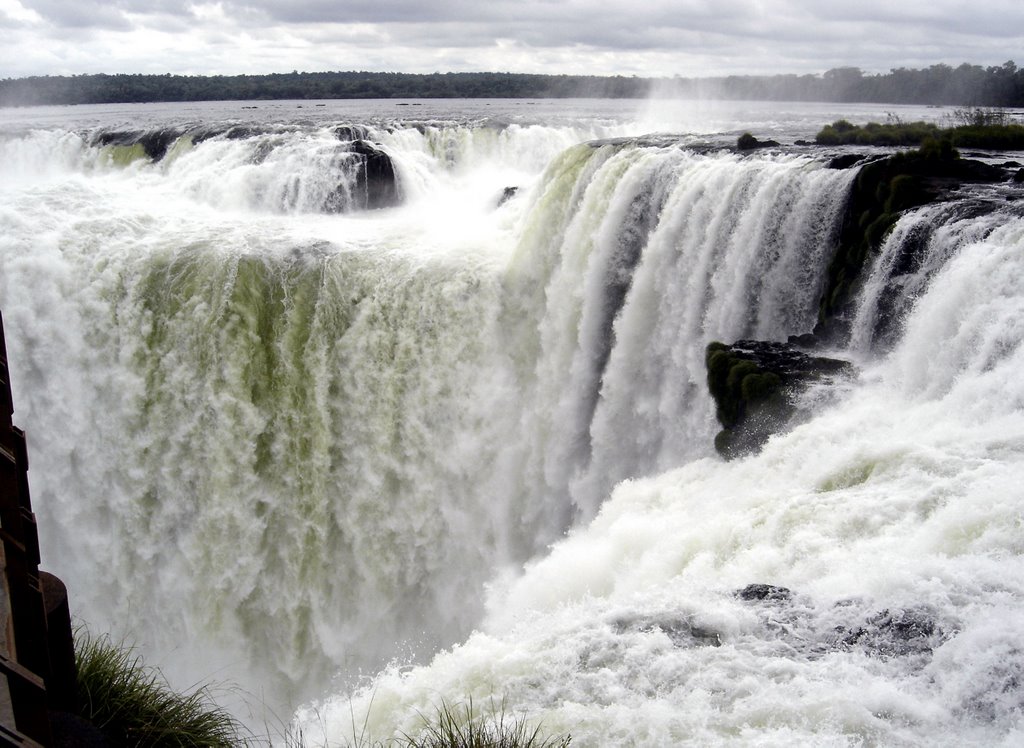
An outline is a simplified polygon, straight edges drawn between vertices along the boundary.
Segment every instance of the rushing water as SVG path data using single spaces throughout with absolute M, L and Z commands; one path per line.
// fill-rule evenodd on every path
M 313 744 L 409 731 L 440 702 L 497 700 L 583 745 L 1012 745 L 1024 737 L 1024 589 L 1021 464 L 1024 453 L 1024 223 L 1011 186 L 905 214 L 866 273 L 843 355 L 858 362 L 858 376 L 808 396 L 808 417 L 753 456 L 726 464 L 711 449 L 717 425 L 705 383 L 704 348 L 710 340 L 781 339 L 812 330 L 853 171 L 827 169 L 822 155 L 795 147 L 738 155 L 725 148 L 743 128 L 782 139 L 810 138 L 821 122 L 880 114 L 797 107 L 635 109 L 609 102 L 332 102 L 286 103 L 50 109 L 9 112 L 0 137 L 0 303 L 6 324 L 18 423 L 27 429 L 45 565 L 68 582 L 73 611 L 93 629 L 131 637 L 179 686 L 210 678 L 237 682 L 248 694 L 249 721 L 284 719 L 302 702 L 294 727 Z M 736 593 L 754 582 L 788 588 L 762 599 Z

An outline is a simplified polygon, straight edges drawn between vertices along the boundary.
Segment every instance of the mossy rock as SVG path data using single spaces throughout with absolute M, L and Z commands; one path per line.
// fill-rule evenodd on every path
M 706 362 L 709 390 L 716 404 L 716 415 L 723 428 L 715 438 L 716 451 L 728 459 L 757 451 L 770 436 L 788 425 L 795 414 L 794 397 L 807 383 L 847 372 L 851 366 L 846 362 L 807 354 L 790 343 L 743 340 L 730 346 L 720 342 L 713 342 L 706 347 Z
M 986 183 L 1004 181 L 1009 177 L 1004 169 L 969 159 L 962 159 L 950 140 L 927 135 L 922 149 L 898 153 L 863 165 L 852 185 L 837 247 L 828 268 L 826 285 L 819 304 L 819 319 L 814 333 L 824 339 L 843 339 L 848 332 L 846 319 L 867 259 L 877 252 L 902 212 L 946 198 L 963 182 Z
M 777 141 L 771 140 L 759 140 L 749 132 L 745 132 L 737 139 L 737 149 L 741 151 L 753 150 L 758 148 L 775 147 L 780 145 Z

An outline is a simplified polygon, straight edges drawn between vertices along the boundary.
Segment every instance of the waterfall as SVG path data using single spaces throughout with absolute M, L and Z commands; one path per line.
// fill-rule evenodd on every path
M 163 128 L 36 129 L 0 137 L 0 302 L 7 328 L 17 422 L 28 430 L 33 495 L 46 564 L 68 582 L 73 609 L 94 628 L 132 636 L 180 683 L 225 672 L 278 711 L 318 698 L 296 723 L 309 738 L 339 739 L 364 720 L 376 740 L 411 729 L 437 700 L 504 698 L 585 745 L 739 742 L 763 734 L 778 742 L 906 742 L 916 730 L 981 742 L 1012 729 L 1020 631 L 1016 471 L 1021 451 L 1021 217 L 1006 196 L 970 194 L 903 214 L 864 273 L 846 351 L 861 374 L 811 398 L 805 420 L 749 458 L 725 463 L 713 454 L 714 406 L 707 392 L 704 351 L 711 340 L 784 340 L 814 329 L 855 170 L 830 169 L 818 155 L 774 150 L 741 155 L 674 136 L 625 138 L 602 126 L 378 121 L 270 125 L 176 123 Z M 754 582 L 786 589 L 777 599 L 735 594 Z M 521 189 L 499 206 L 506 186 Z
M 1023 632 L 1019 470 L 1024 449 L 1024 393 L 1018 373 L 1024 360 L 1023 220 L 1011 210 L 966 218 L 946 211 L 952 223 L 931 233 L 931 252 L 946 261 L 923 262 L 916 287 L 889 352 L 863 362 L 864 374 L 808 421 L 769 442 L 760 454 L 730 463 L 706 458 L 618 485 L 592 521 L 527 565 L 525 573 L 493 583 L 488 592 L 488 615 L 479 631 L 423 668 L 385 670 L 366 686 L 301 709 L 296 724 L 308 739 L 350 734 L 353 723 L 377 739 L 420 729 L 416 714 L 429 714 L 442 702 L 504 700 L 553 734 L 570 734 L 581 745 L 885 744 L 890 745 L 1010 744 L 1019 738 Z M 912 235 L 923 213 L 902 218 L 889 241 Z M 865 304 L 873 295 L 873 281 L 865 284 Z

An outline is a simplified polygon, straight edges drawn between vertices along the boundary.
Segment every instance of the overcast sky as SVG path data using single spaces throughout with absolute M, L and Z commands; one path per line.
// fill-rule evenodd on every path
M 813 73 L 848 65 L 879 73 L 894 67 L 925 67 L 934 63 L 996 65 L 1012 59 L 1024 67 L 1024 0 L 842 0 L 437 0 L 85 0 L 0 0 L 0 78 L 47 74 L 120 73 L 227 74 L 343 70 L 414 72 L 485 71 L 693 77 L 740 73 Z

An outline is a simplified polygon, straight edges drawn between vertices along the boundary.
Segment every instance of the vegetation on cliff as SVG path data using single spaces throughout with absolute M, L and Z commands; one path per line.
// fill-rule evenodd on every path
M 819 304 L 819 319 L 815 334 L 830 336 L 845 334 L 844 316 L 867 258 L 877 249 L 901 212 L 942 198 L 961 183 L 991 183 L 1008 180 L 1008 175 L 1003 169 L 970 159 L 962 159 L 950 139 L 925 138 L 920 149 L 901 152 L 863 164 L 853 184 L 841 230 L 837 249 L 828 268 L 826 287 Z M 842 168 L 863 162 L 855 157 L 852 164 L 843 158 L 836 160 L 835 165 Z
M 920 121 L 907 123 L 896 120 L 884 123 L 870 122 L 864 125 L 855 125 L 845 120 L 839 120 L 823 128 L 816 136 L 816 142 L 821 145 L 862 145 L 895 146 L 921 145 L 930 140 L 950 143 L 953 147 L 989 149 L 1024 149 L 1024 126 L 1012 123 L 1003 111 L 975 108 L 955 111 L 952 125 L 943 128 L 934 123 Z

